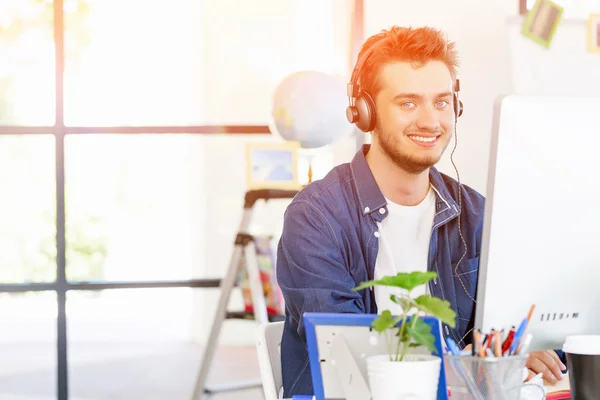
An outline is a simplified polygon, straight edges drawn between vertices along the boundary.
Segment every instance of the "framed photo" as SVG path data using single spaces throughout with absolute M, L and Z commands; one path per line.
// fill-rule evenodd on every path
M 600 14 L 590 14 L 588 22 L 588 51 L 592 53 L 600 53 Z
M 534 6 L 527 14 L 525 18 L 521 33 L 525 36 L 533 40 L 543 46 L 549 48 L 557 28 L 563 16 L 564 8 L 561 6 L 549 0 L 536 0 Z
M 298 150 L 300 146 L 298 142 L 284 142 L 280 143 L 247 143 L 246 148 L 247 180 L 247 189 L 268 189 L 299 190 L 301 187 L 298 177 Z

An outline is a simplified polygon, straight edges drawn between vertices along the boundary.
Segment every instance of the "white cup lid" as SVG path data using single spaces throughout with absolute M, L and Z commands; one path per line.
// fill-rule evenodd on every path
M 576 335 L 572 336 L 567 336 L 562 350 L 567 353 L 573 354 L 588 355 L 600 355 L 600 335 Z

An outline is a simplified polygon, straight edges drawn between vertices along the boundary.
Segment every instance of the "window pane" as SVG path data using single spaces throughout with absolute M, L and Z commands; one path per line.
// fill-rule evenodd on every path
M 197 372 L 200 366 L 202 346 L 192 341 L 193 333 L 208 324 L 206 320 L 194 319 L 193 289 L 179 288 L 175 289 L 131 289 L 107 290 L 100 292 L 67 292 L 69 374 L 70 394 L 73 398 L 90 399 L 120 399 L 135 400 L 186 399 L 191 397 Z M 210 383 L 231 382 L 240 379 L 259 379 L 259 374 L 255 348 L 252 342 L 248 345 L 233 348 L 222 342 L 215 358 L 209 379 Z M 217 398 L 258 400 L 263 398 L 261 389 L 256 389 L 237 396 L 219 395 Z M 254 323 L 244 321 L 249 338 L 253 338 Z
M 213 137 L 198 135 L 68 135 L 65 140 L 67 244 L 67 276 L 69 280 L 172 280 L 223 277 L 229 264 L 235 237 L 241 221 L 246 184 L 245 145 L 248 141 L 273 141 L 273 136 L 223 136 Z M 288 202 L 276 200 L 267 204 L 257 203 L 250 228 L 252 233 L 277 236 L 281 229 L 283 212 Z
M 65 89 L 66 124 L 70 126 L 158 125 L 266 125 L 270 116 L 273 90 L 283 77 L 299 69 L 311 69 L 346 74 L 348 59 L 350 10 L 345 0 L 268 0 L 250 1 L 228 0 L 172 0 L 166 8 L 164 2 L 150 2 L 143 0 L 105 0 L 89 3 L 89 23 L 80 23 L 76 28 L 74 19 L 66 26 L 70 32 L 77 29 L 78 35 L 67 36 L 67 48 L 73 49 L 66 64 Z M 89 42 L 72 42 L 83 33 Z
M 0 399 L 51 399 L 56 398 L 56 368 L 57 364 L 56 347 L 56 318 L 57 310 L 55 292 L 41 292 L 35 293 L 29 292 L 16 294 L 0 293 Z
M 54 280 L 56 275 L 56 213 L 55 168 L 55 141 L 53 135 L 0 135 L 0 219 L 0 279 L 1 283 L 18 283 L 26 281 L 38 282 Z
M 67 276 L 69 280 L 155 280 L 192 279 L 202 262 L 205 193 L 201 183 L 205 173 L 202 162 L 202 136 L 132 135 L 82 135 L 65 137 L 67 252 Z
M 52 1 L 24 0 L 1 0 L 0 6 L 0 125 L 54 125 L 54 87 L 55 83 L 54 70 L 53 9 Z

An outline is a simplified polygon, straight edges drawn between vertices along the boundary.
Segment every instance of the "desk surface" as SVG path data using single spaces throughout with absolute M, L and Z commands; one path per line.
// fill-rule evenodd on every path
M 565 393 L 570 393 L 570 383 L 568 374 L 565 374 L 562 380 L 558 381 L 557 383 L 553 385 L 545 384 L 544 387 L 546 391 L 547 395 L 547 399 L 568 399 L 571 397 L 565 397 Z
M 568 374 L 565 374 L 562 380 L 558 381 L 556 384 L 552 385 L 548 384 L 544 384 L 545 389 L 549 392 L 559 391 L 566 390 L 570 390 L 570 383 Z
M 551 396 L 553 393 L 558 394 L 565 391 L 569 391 L 570 389 L 569 378 L 566 374 L 563 379 L 559 381 L 554 385 L 547 384 L 543 386 L 548 394 L 548 399 L 552 399 L 556 397 Z M 313 400 L 313 396 L 293 396 L 293 398 L 291 399 L 288 398 L 283 400 Z M 566 398 L 561 396 L 555 398 L 565 399 Z
M 314 400 L 313 396 L 295 396 L 291 399 L 287 398 L 282 400 Z M 569 397 L 557 396 L 558 397 L 552 396 L 551 392 L 549 390 L 547 399 L 557 399 L 566 400 L 570 399 L 570 395 Z M 558 394 L 561 392 L 556 392 L 556 391 L 555 387 L 554 389 L 550 389 L 554 391 L 554 393 Z M 547 387 L 550 388 L 554 388 L 551 386 Z

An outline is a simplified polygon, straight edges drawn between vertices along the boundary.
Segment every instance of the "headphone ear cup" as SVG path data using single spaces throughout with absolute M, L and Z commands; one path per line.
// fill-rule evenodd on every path
M 457 94 L 455 93 L 453 97 L 453 101 L 455 117 L 457 118 L 461 116 L 463 112 L 463 104 L 458 98 Z
M 374 130 L 376 120 L 375 115 L 375 106 L 373 101 L 370 95 L 366 92 L 362 92 L 356 99 L 355 105 L 358 112 L 358 119 L 356 124 L 359 129 L 364 132 L 370 132 Z
M 354 124 L 358 121 L 359 117 L 359 113 L 357 107 L 353 106 L 348 106 L 346 109 L 346 116 L 349 123 Z

